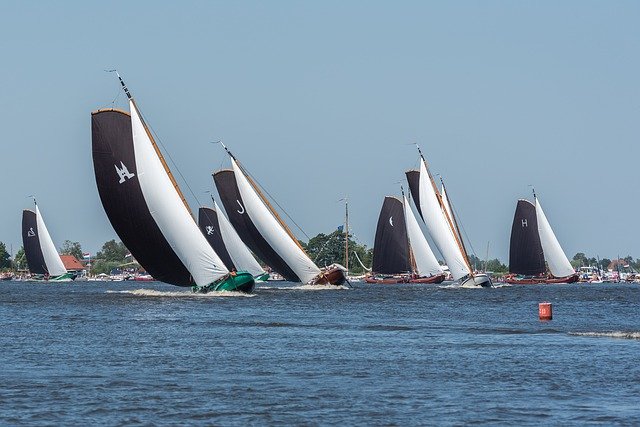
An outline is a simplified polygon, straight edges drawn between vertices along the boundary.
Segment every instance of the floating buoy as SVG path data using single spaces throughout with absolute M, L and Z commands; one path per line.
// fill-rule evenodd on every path
M 539 303 L 539 319 L 542 320 L 552 320 L 552 304 L 548 302 L 541 302 L 543 303 Z

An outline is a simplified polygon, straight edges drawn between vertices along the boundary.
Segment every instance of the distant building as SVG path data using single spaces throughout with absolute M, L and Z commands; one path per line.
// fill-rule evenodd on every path
M 72 272 L 81 273 L 85 269 L 83 265 L 77 258 L 72 255 L 60 255 L 61 261 L 62 259 L 63 264 L 67 271 Z

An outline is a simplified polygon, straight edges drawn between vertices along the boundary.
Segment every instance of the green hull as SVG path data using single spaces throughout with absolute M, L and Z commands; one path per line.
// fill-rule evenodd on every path
M 253 292 L 255 285 L 255 281 L 252 275 L 246 272 L 238 272 L 234 274 L 229 274 L 217 281 L 202 287 L 194 285 L 191 290 L 195 293 L 203 293 L 227 291 L 232 291 L 248 293 Z
M 52 277 L 47 278 L 41 275 L 33 276 L 32 277 L 31 281 L 44 282 L 66 282 L 75 280 L 77 274 L 73 272 L 68 272 L 63 275 Z
M 270 278 L 269 273 L 266 272 L 254 278 L 255 282 L 265 282 Z

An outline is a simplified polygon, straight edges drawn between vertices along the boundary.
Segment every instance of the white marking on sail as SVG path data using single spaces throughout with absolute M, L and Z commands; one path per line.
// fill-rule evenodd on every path
M 264 271 L 243 242 L 230 222 L 214 200 L 214 208 L 217 213 L 218 222 L 223 242 L 234 264 L 238 270 L 247 271 L 255 277 L 264 273 Z
M 61 259 L 47 229 L 38 207 L 36 204 L 35 208 L 37 229 L 39 234 L 39 242 L 49 276 L 53 277 L 65 274 L 67 271 L 63 264 Z
M 163 235 L 180 260 L 190 272 L 196 284 L 200 286 L 208 285 L 224 276 L 228 271 L 221 260 L 204 237 L 173 185 L 153 146 L 133 101 L 130 102 L 133 141 L 138 178 L 147 206 Z
M 543 250 L 544 256 L 550 271 L 555 277 L 565 277 L 573 275 L 575 272 L 559 243 L 543 211 L 538 199 L 536 198 L 535 202 L 538 227 L 538 231 Z
M 414 257 L 416 263 L 417 273 L 422 276 L 443 274 L 443 270 L 432 251 L 412 211 L 406 196 L 403 197 L 406 227 L 410 245 L 413 251 Z
M 231 161 L 239 191 L 244 204 L 244 208 L 255 226 L 262 236 L 267 242 L 289 266 L 303 283 L 308 283 L 320 273 L 320 269 L 312 262 L 306 254 L 291 238 L 260 198 L 236 163 L 232 157 Z
M 433 240 L 445 259 L 454 280 L 458 280 L 470 274 L 471 272 L 468 267 L 464 257 L 455 239 L 454 231 L 452 230 L 438 201 L 437 197 L 425 166 L 424 161 L 420 161 L 420 166 L 419 189 L 419 201 L 421 209 L 427 229 Z

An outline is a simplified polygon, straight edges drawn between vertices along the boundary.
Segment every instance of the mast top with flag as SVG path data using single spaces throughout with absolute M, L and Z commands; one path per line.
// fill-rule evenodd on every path
M 104 70 L 107 72 L 115 72 L 119 80 L 124 91 L 128 98 L 128 99 L 132 99 L 132 97 L 127 87 L 122 78 L 116 69 L 111 69 L 113 70 Z

